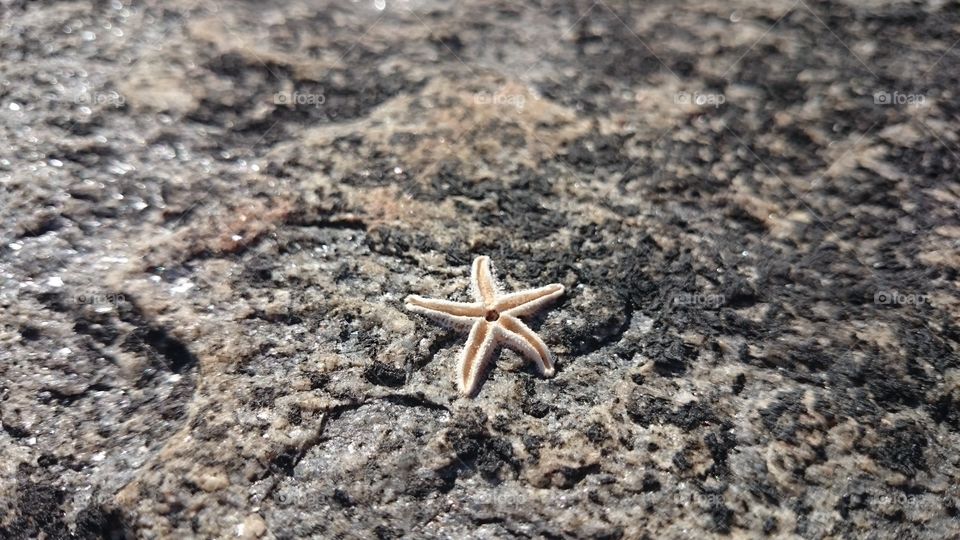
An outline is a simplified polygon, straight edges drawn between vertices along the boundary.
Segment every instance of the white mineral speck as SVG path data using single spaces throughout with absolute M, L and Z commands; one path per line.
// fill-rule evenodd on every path
M 178 279 L 176 285 L 172 287 L 171 291 L 178 294 L 180 293 L 184 293 L 193 288 L 195 285 L 194 283 L 185 278 L 180 278 L 182 279 Z

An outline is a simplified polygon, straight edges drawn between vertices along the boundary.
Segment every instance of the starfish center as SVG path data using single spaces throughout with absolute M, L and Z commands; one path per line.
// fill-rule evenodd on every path
M 485 314 L 485 320 L 489 322 L 493 322 L 499 319 L 500 314 L 499 313 L 499 312 L 494 309 L 489 309 Z

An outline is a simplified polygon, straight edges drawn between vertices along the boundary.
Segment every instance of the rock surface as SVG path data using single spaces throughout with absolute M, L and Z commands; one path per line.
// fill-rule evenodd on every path
M 339 2 L 0 2 L 0 345 L 0 537 L 643 538 L 780 535 L 786 537 L 953 537 L 960 529 L 960 220 L 957 7 L 949 3 L 767 1 L 709 2 Z M 453 368 L 465 337 L 404 311 L 406 294 L 466 300 L 470 260 L 490 254 L 509 289 L 562 282 L 569 293 L 533 324 L 558 357 L 557 377 L 543 380 L 514 352 L 503 351 L 475 400 L 457 396 Z

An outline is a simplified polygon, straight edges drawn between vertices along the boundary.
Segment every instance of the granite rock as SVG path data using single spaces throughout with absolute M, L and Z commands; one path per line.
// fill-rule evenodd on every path
M 536 2 L 131 2 L 73 3 L 0 0 L 0 307 L 0 537 L 630 538 L 754 536 L 948 538 L 960 532 L 960 287 L 960 221 L 957 8 L 944 2 Z M 532 323 L 558 357 L 557 377 L 544 379 L 515 352 L 502 351 L 476 399 L 457 396 L 454 368 L 464 336 L 404 311 L 406 294 L 465 300 L 471 259 L 489 254 L 508 288 L 564 283 L 567 295 Z

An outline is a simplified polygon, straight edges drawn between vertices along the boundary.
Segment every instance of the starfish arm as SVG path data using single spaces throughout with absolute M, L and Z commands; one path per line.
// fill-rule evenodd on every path
M 405 307 L 410 311 L 424 315 L 459 328 L 469 327 L 477 317 L 483 317 L 484 313 L 483 305 L 476 303 L 465 303 L 425 298 L 415 295 L 409 295 L 405 301 Z
M 471 273 L 471 284 L 476 300 L 486 305 L 491 305 L 496 300 L 497 292 L 497 288 L 491 272 L 490 258 L 486 256 L 478 256 L 473 263 Z
M 475 323 L 470 333 L 459 362 L 458 371 L 459 375 L 458 384 L 461 393 L 466 396 L 470 396 L 475 393 L 484 367 L 487 363 L 495 348 L 497 333 L 496 326 L 482 319 Z
M 553 356 L 546 345 L 535 332 L 518 319 L 510 315 L 502 314 L 498 321 L 503 329 L 502 334 L 507 345 L 522 354 L 535 363 L 541 374 L 545 376 L 553 376 L 555 372 Z
M 502 297 L 498 300 L 494 308 L 501 313 L 508 314 L 514 316 L 524 316 L 537 312 L 547 304 L 553 301 L 563 295 L 565 289 L 562 284 L 552 284 L 543 287 L 512 293 Z

